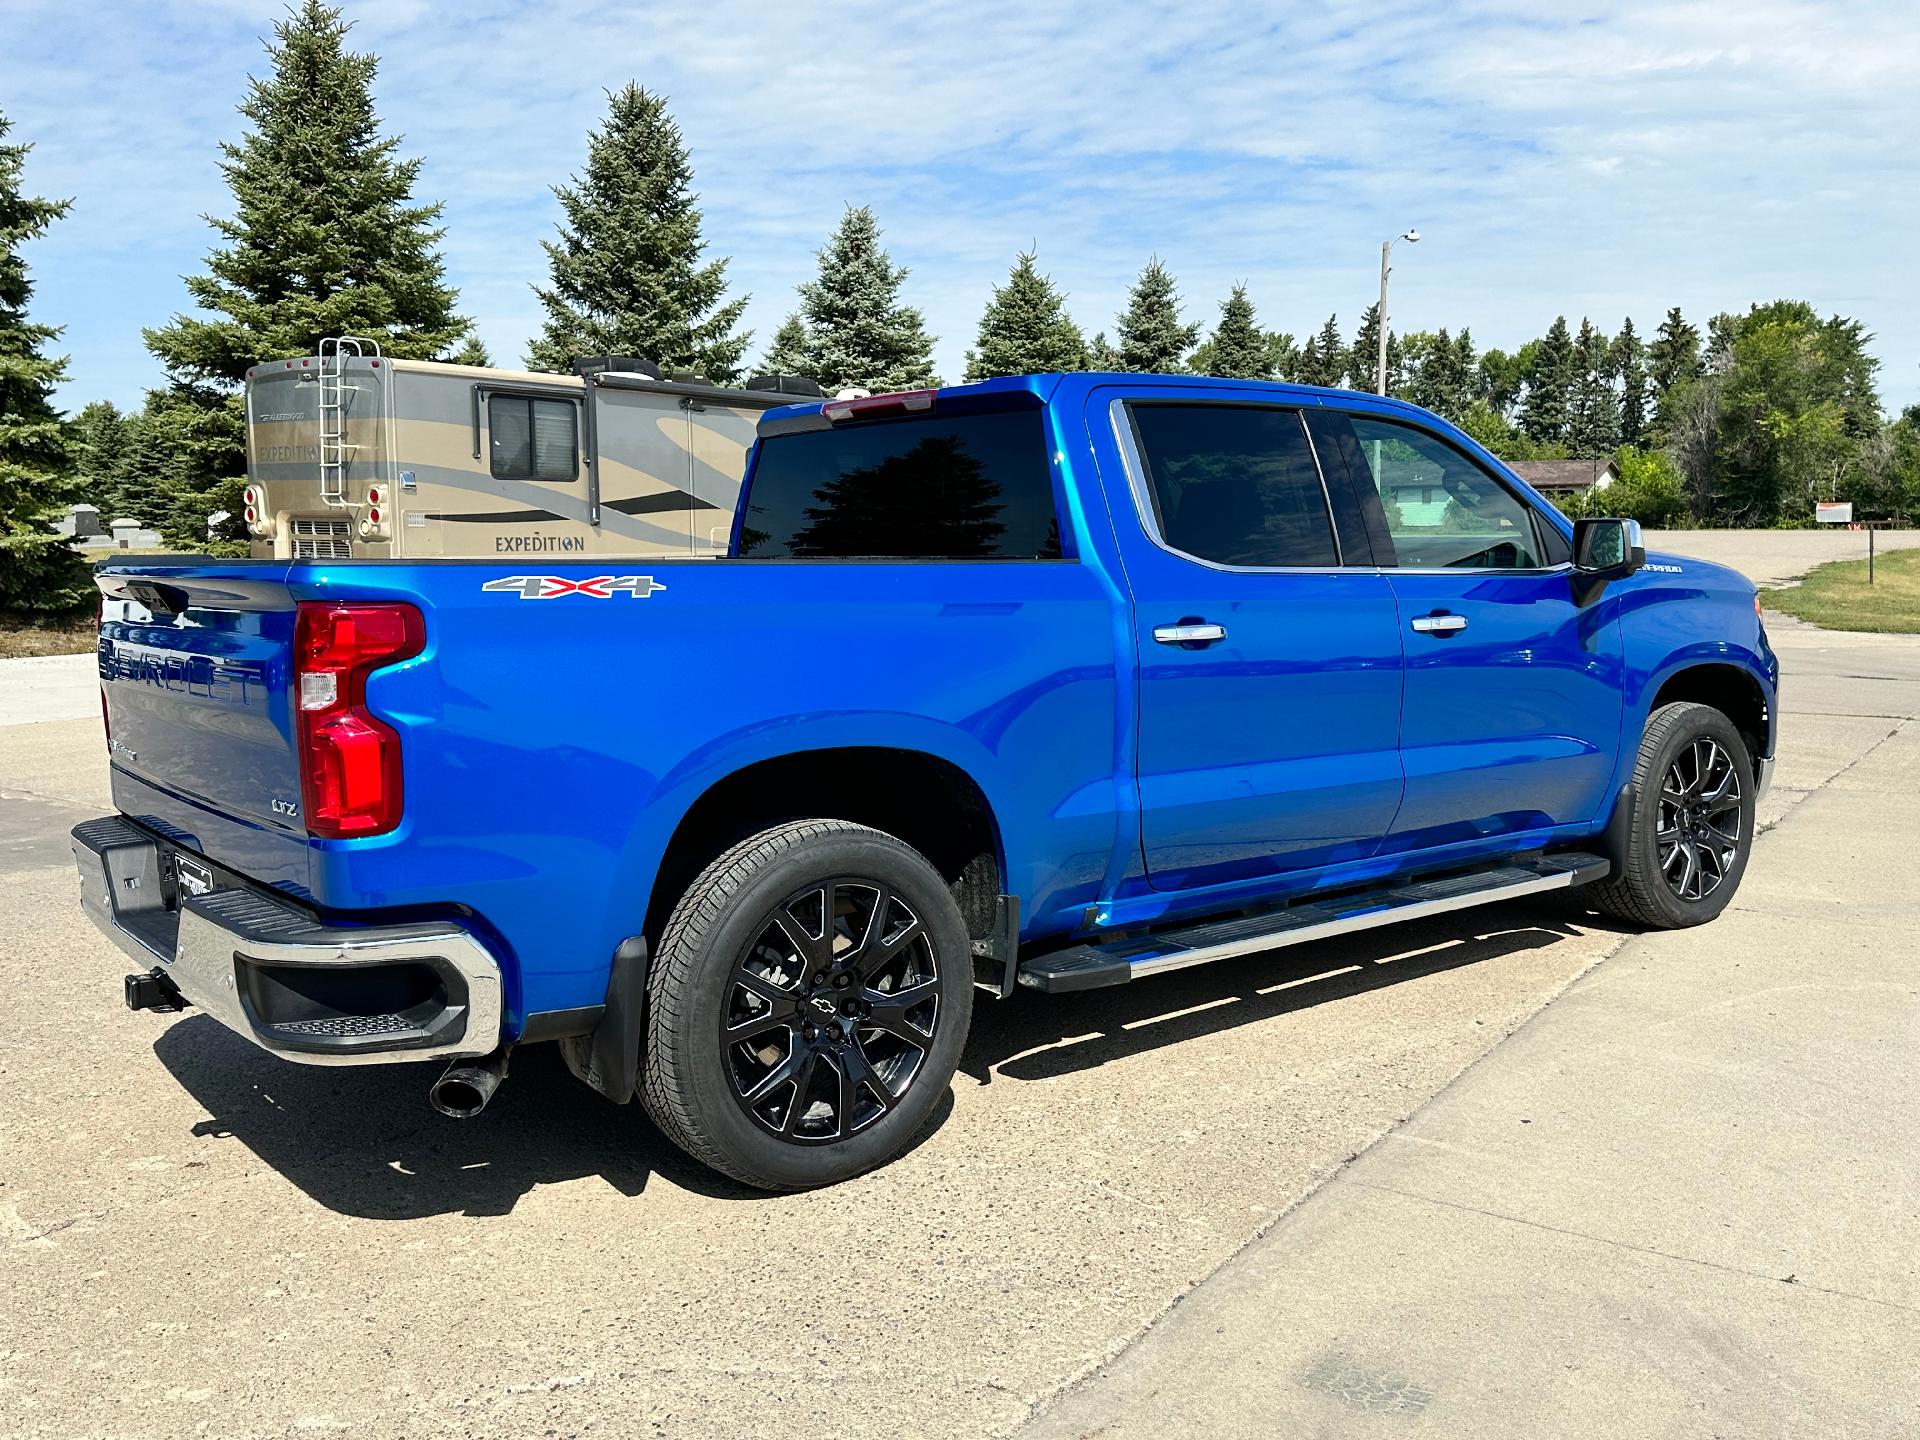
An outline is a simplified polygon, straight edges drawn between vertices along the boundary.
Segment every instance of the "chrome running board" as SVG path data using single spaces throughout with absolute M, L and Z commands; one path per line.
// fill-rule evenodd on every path
M 1036 957 L 1019 966 L 1019 984 L 1050 993 L 1096 988 L 1241 955 L 1295 945 L 1599 880 L 1611 869 L 1606 859 L 1589 853 L 1561 852 L 1523 861 L 1348 894 L 1186 927 L 1075 946 Z

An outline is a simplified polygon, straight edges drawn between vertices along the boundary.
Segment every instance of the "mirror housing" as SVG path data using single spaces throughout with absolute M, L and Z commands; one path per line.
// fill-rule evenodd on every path
M 1645 565 L 1646 557 L 1641 529 L 1638 521 L 1622 518 L 1587 518 L 1575 520 L 1573 540 L 1574 568 L 1572 580 L 1576 604 L 1585 605 L 1598 596 L 1610 582 L 1630 576 Z

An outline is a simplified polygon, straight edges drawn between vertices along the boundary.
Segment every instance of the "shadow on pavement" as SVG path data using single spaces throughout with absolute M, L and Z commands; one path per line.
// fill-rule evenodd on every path
M 431 1110 L 425 1095 L 440 1063 L 310 1068 L 272 1058 L 203 1015 L 188 1015 L 155 1041 L 156 1057 L 210 1115 L 193 1134 L 234 1138 L 320 1204 L 335 1212 L 371 1219 L 411 1219 L 443 1214 L 505 1215 L 534 1187 L 596 1175 L 627 1197 L 641 1196 L 653 1176 L 714 1199 L 761 1199 L 761 1195 L 689 1160 L 653 1126 L 639 1103 L 615 1107 L 589 1093 L 567 1070 L 555 1045 L 536 1045 L 514 1052 L 509 1079 L 481 1117 L 451 1122 Z M 1551 945 L 1596 926 L 1576 905 L 1562 901 L 1509 906 L 1201 967 L 1136 984 L 1058 997 L 1021 992 L 1018 1003 L 999 1005 L 982 996 L 960 1069 L 985 1085 L 995 1078 L 1042 1081 L 1452 969 Z M 909 1148 L 938 1131 L 953 1108 L 950 1092 Z
M 1386 927 L 1345 939 L 1211 963 L 1130 984 L 1058 996 L 1024 993 L 1004 1006 L 982 997 L 960 1067 L 984 1085 L 997 1077 L 1041 1081 L 1464 966 L 1545 947 L 1598 926 L 1574 904 L 1557 900 L 1493 907 L 1414 925 Z

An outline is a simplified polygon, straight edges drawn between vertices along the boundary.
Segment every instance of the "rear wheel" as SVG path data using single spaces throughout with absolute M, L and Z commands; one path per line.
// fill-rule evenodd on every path
M 1597 909 L 1626 920 L 1658 928 L 1682 928 L 1714 919 L 1732 900 L 1747 864 L 1754 828 L 1753 766 L 1739 731 L 1721 711 L 1700 704 L 1680 703 L 1663 706 L 1648 719 L 1633 776 L 1635 788 L 1622 873 L 1590 888 L 1589 895 Z
M 846 822 L 821 819 L 783 824 L 749 838 L 711 863 L 676 905 L 649 974 L 648 1036 L 642 1078 L 644 1103 L 662 1129 L 694 1158 L 760 1189 L 796 1189 L 833 1183 L 886 1162 L 908 1143 L 946 1093 L 964 1041 L 972 1006 L 971 955 L 965 924 L 941 877 L 921 855 L 894 837 Z

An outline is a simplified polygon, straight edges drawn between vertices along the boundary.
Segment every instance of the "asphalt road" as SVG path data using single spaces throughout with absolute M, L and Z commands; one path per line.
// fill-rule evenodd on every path
M 446 1122 L 426 1107 L 431 1066 L 315 1071 L 265 1057 L 200 1016 L 131 1015 L 118 1001 L 124 961 L 78 914 L 65 828 L 107 808 L 96 718 L 0 725 L 0 984 L 9 1020 L 0 1039 L 0 1436 L 585 1435 L 1009 1435 L 1128 1350 L 1172 1306 L 1477 1063 L 1502 1064 L 1503 1041 L 1628 939 L 1567 901 L 1509 906 L 1181 973 L 1113 992 L 982 1005 L 951 1103 L 913 1151 L 882 1172 L 823 1193 L 768 1199 L 737 1189 L 683 1160 L 634 1108 L 613 1108 L 574 1083 L 548 1048 L 521 1052 L 496 1103 L 475 1122 Z M 1782 629 L 1789 678 L 1780 773 L 1763 819 L 1777 820 L 1885 741 L 1892 726 L 1877 666 L 1911 662 L 1911 642 Z M 1823 922 L 1806 913 L 1781 920 L 1780 943 L 1816 947 Z M 1752 874 L 1767 875 L 1775 846 L 1763 836 Z

